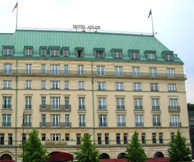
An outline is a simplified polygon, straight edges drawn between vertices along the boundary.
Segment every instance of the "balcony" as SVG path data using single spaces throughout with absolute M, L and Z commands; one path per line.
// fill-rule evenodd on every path
M 98 75 L 98 73 L 97 71 L 91 72 L 93 71 L 84 70 L 83 74 L 81 76 L 96 77 L 113 77 L 135 78 L 142 78 L 142 79 L 146 78 L 165 79 L 182 79 L 184 80 L 188 77 L 184 74 L 174 74 L 173 77 L 170 77 L 166 74 L 168 73 L 157 73 L 157 75 L 155 76 L 150 75 L 150 73 L 140 72 L 139 75 L 133 75 L 132 72 L 122 72 L 122 76 L 119 76 L 115 75 L 115 71 L 107 71 L 106 70 L 105 75 Z M 43 73 L 42 74 L 41 69 L 39 70 L 31 70 L 31 73 L 27 74 L 25 69 L 18 69 L 16 73 L 16 69 L 10 70 L 9 72 L 5 72 L 2 68 L 0 71 L 0 75 L 11 75 L 24 76 L 28 75 L 27 76 L 33 75 L 31 76 L 55 76 L 53 77 L 60 76 L 80 76 L 80 75 L 77 70 L 69 70 L 68 73 L 63 70 L 47 70 Z
M 123 111 L 121 110 L 125 110 L 125 106 L 123 105 L 117 105 L 117 109 L 115 110 Z
M 11 122 L 2 122 L 2 127 L 11 127 Z
M 152 106 L 152 111 L 160 111 L 160 106 Z
M 45 104 L 47 105 L 40 105 L 40 112 L 71 112 L 71 105 L 59 105 L 53 106 L 55 105 L 51 105 Z
M 182 126 L 181 122 L 170 122 L 170 127 L 181 127 Z
M 43 128 L 67 128 L 71 127 L 71 123 L 69 122 L 63 122 L 55 123 L 49 122 L 43 123 L 45 122 L 40 122 L 40 127 Z
M 135 106 L 135 111 L 143 111 L 143 106 Z
M 2 109 L 11 109 L 12 107 L 12 105 L 10 104 L 3 104 L 2 107 Z
M 180 106 L 169 106 L 169 112 L 180 112 Z
M 32 105 L 30 104 L 26 104 L 25 107 L 25 109 L 31 109 L 32 107 Z
M 153 122 L 153 127 L 161 127 L 161 122 Z

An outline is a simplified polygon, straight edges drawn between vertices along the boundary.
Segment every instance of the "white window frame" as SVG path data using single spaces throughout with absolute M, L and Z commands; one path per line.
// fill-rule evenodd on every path
M 46 82 L 47 81 L 43 80 L 41 82 L 41 89 L 46 89 Z
M 26 64 L 26 74 L 32 74 L 32 64 Z
M 140 75 L 140 67 L 132 67 L 132 76 L 135 77 L 139 77 Z
M 173 68 L 167 68 L 167 77 L 170 78 L 175 78 L 175 69 Z
M 113 54 L 114 59 L 122 59 L 122 51 L 114 51 Z
M 125 99 L 123 98 L 116 98 L 116 102 L 117 110 L 124 110 L 125 108 Z
M 69 81 L 64 81 L 64 88 L 65 90 L 69 90 Z
M 79 114 L 79 127 L 85 127 L 86 125 L 86 121 L 85 114 Z
M 106 110 L 107 108 L 107 101 L 106 97 L 98 97 L 98 110 Z
M 32 81 L 30 80 L 26 80 L 25 83 L 25 89 L 32 89 Z
M 3 80 L 3 89 L 12 89 L 12 80 Z
M 106 82 L 97 82 L 97 89 L 100 90 L 106 90 Z
M 143 119 L 143 115 L 135 115 L 135 126 L 138 127 L 143 127 L 144 125 Z
M 53 57 L 59 57 L 59 49 L 50 49 L 50 56 Z
M 97 75 L 102 76 L 106 75 L 105 74 L 105 66 L 97 66 Z
M 51 64 L 50 67 L 50 73 L 53 74 L 60 74 L 60 65 Z
M 50 97 L 50 101 L 51 109 L 58 110 L 60 110 L 60 97 Z
M 80 90 L 84 90 L 85 88 L 85 82 L 83 81 L 78 81 L 78 89 Z
M 133 85 L 133 90 L 136 91 L 141 91 L 142 90 L 141 87 L 141 83 L 137 82 L 134 82 Z
M 4 74 L 11 74 L 12 72 L 12 64 L 4 64 Z
M 50 81 L 50 89 L 60 89 L 60 81 Z
M 125 115 L 117 115 L 117 127 L 125 127 L 126 125 L 125 119 Z
M 51 141 L 61 141 L 61 133 L 51 133 Z
M 84 65 L 78 65 L 78 75 L 83 75 L 84 73 Z
M 177 90 L 176 84 L 168 84 L 168 91 L 171 92 L 176 92 Z
M 11 114 L 2 114 L 2 127 L 11 127 Z
M 61 123 L 61 115 L 59 114 L 51 114 L 50 117 L 50 126 L 53 127 L 60 127 Z
M 115 66 L 115 76 L 122 76 L 123 74 L 123 67 L 121 66 Z

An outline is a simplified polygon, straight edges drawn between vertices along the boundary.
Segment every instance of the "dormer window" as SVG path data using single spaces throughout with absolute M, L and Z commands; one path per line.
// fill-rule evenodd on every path
M 63 51 L 63 55 L 64 57 L 68 57 L 69 55 L 69 50 L 68 49 L 64 49 Z
M 83 49 L 77 49 L 77 56 L 78 58 L 82 58 L 83 56 Z
M 25 56 L 32 56 L 32 48 L 25 48 Z
M 168 61 L 173 61 L 173 55 L 171 54 L 166 54 L 165 56 L 165 60 Z
M 156 60 L 156 54 L 154 53 L 148 53 L 147 55 L 147 59 L 150 60 Z
M 13 49 L 11 48 L 4 48 L 3 51 L 3 55 L 6 56 L 12 56 L 13 54 Z
M 137 52 L 131 52 L 131 59 L 134 60 L 139 60 L 139 53 Z
M 122 52 L 120 51 L 114 51 L 113 55 L 114 59 L 122 59 Z
M 53 57 L 59 57 L 59 49 L 50 49 L 50 56 Z
M 44 57 L 46 56 L 46 49 L 41 49 L 41 56 Z
M 100 50 L 96 50 L 96 58 L 104 58 L 104 51 Z

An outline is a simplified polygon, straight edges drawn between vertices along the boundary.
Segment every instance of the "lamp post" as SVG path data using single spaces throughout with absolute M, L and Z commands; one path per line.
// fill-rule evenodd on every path
M 23 152 L 23 162 L 24 162 L 24 133 L 25 119 L 25 114 L 23 112 L 23 118 L 22 116 L 23 122 L 22 121 L 23 133 L 22 138 Z

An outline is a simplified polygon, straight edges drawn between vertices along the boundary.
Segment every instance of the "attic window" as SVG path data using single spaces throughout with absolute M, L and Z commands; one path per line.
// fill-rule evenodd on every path
M 156 60 L 156 56 L 155 53 L 148 53 L 147 58 L 149 60 Z
M 139 53 L 137 52 L 131 52 L 131 59 L 134 60 L 139 60 Z
M 59 57 L 59 49 L 50 49 L 50 56 L 53 57 Z
M 41 49 L 41 56 L 44 57 L 46 56 L 46 49 Z
M 32 48 L 25 48 L 25 56 L 32 56 Z
M 96 50 L 96 58 L 104 58 L 104 51 L 100 50 Z
M 113 57 L 116 59 L 122 59 L 122 52 L 120 51 L 114 51 Z
M 4 48 L 3 51 L 3 55 L 6 56 L 12 56 L 13 52 L 13 49 L 11 48 Z
M 83 56 L 83 50 L 79 49 L 78 51 L 77 49 L 77 56 L 78 58 L 82 58 Z
M 64 57 L 68 57 L 69 55 L 69 50 L 68 49 L 64 49 L 63 51 L 63 55 Z
M 165 60 L 168 61 L 173 61 L 173 55 L 171 54 L 166 54 L 165 56 Z

